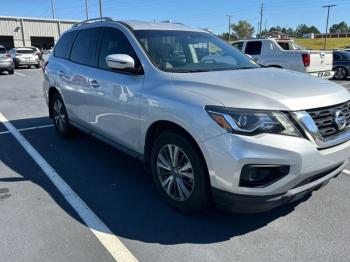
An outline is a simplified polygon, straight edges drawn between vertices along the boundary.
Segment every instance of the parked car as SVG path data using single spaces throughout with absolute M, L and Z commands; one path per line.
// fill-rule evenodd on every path
M 48 49 L 50 50 L 46 50 L 43 52 L 42 59 L 43 66 L 45 66 L 48 61 L 49 58 L 52 53 L 52 49 Z
M 243 52 L 252 56 L 256 62 L 264 66 L 281 68 L 310 74 L 310 75 L 327 79 L 333 78 L 334 73 L 332 70 L 333 59 L 331 51 L 324 51 L 308 50 L 296 44 L 293 40 L 273 39 L 268 38 L 266 39 L 254 39 L 238 41 L 233 43 L 233 46 L 237 48 Z
M 27 66 L 29 69 L 31 66 L 35 66 L 37 68 L 41 67 L 40 66 L 40 61 L 35 49 L 27 47 L 17 47 L 19 48 L 14 48 L 9 51 L 9 53 L 11 56 L 13 60 L 16 69 L 20 66 Z
M 344 79 L 350 76 L 350 52 L 342 51 L 334 51 L 333 54 L 333 59 L 334 63 L 333 65 L 333 69 L 335 73 L 334 78 L 338 80 Z
M 69 138 L 76 127 L 144 161 L 146 169 L 150 171 L 157 190 L 164 201 L 181 212 L 194 212 L 207 208 L 214 201 L 219 206 L 238 212 L 261 212 L 298 199 L 325 185 L 330 179 L 336 177 L 349 164 L 350 150 L 350 93 L 338 84 L 295 72 L 273 68 L 263 68 L 229 44 L 209 32 L 195 29 L 179 24 L 130 21 L 119 22 L 105 18 L 81 23 L 62 34 L 44 71 L 43 88 L 50 115 L 59 135 Z
M 10 74 L 14 74 L 14 64 L 12 60 L 10 55 L 8 54 L 6 49 L 4 46 L 0 45 L 0 72 L 5 71 L 6 71 Z

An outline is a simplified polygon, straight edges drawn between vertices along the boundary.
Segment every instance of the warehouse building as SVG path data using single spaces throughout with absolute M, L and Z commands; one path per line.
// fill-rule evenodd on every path
M 37 18 L 17 17 L 8 17 L 0 16 L 0 45 L 5 46 L 8 50 L 14 47 L 20 47 L 27 46 L 25 47 L 35 46 L 39 48 L 49 49 L 54 46 L 58 39 L 61 34 L 65 31 L 71 28 L 75 23 L 80 22 L 75 20 L 42 19 Z

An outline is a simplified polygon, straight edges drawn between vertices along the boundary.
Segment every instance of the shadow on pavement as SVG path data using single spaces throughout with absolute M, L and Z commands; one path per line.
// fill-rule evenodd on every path
M 184 243 L 214 243 L 224 241 L 239 235 L 243 235 L 263 227 L 271 222 L 292 212 L 297 204 L 305 199 L 290 205 L 282 207 L 266 213 L 250 215 L 241 215 L 226 213 L 213 209 L 200 214 L 189 216 L 178 213 L 164 204 L 158 196 L 154 188 L 150 177 L 145 174 L 142 163 L 107 145 L 79 131 L 74 139 L 66 140 L 59 137 L 53 127 L 38 130 L 26 131 L 22 133 L 32 145 L 108 227 L 119 237 L 151 243 L 159 243 L 165 245 L 170 245 Z M 20 175 L 19 180 L 29 180 L 45 189 L 63 210 L 81 222 L 77 215 L 54 187 L 47 177 L 43 175 L 39 169 L 19 145 L 7 135 L 0 135 L 0 160 L 6 165 Z M 12 121 L 13 125 L 24 127 L 28 123 L 30 127 L 35 123 L 46 123 L 49 118 L 37 118 Z M 16 181 L 16 179 L 2 178 L 0 182 Z

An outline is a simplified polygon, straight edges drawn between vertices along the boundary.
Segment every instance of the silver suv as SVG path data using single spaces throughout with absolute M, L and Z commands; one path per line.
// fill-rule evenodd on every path
M 87 132 L 144 161 L 146 169 L 151 173 L 157 190 L 166 203 L 183 212 L 194 212 L 204 209 L 213 203 L 236 212 L 261 212 L 294 201 L 319 188 L 341 172 L 349 162 L 350 150 L 350 94 L 337 84 L 301 73 L 280 69 L 262 68 L 248 57 L 214 35 L 205 31 L 190 28 L 180 24 L 129 21 L 119 22 L 106 18 L 80 23 L 61 36 L 44 70 L 45 78 L 43 86 L 50 115 L 59 134 L 64 137 L 69 137 L 75 127 Z

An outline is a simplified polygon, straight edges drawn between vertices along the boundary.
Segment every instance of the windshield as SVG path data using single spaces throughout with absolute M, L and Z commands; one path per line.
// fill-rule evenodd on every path
M 224 41 L 215 36 L 208 33 L 201 32 L 181 31 L 144 30 L 135 31 L 136 36 L 148 54 L 153 63 L 161 70 L 168 72 L 177 72 L 181 73 L 196 72 L 218 71 L 223 70 L 250 69 L 260 67 L 251 59 Z

